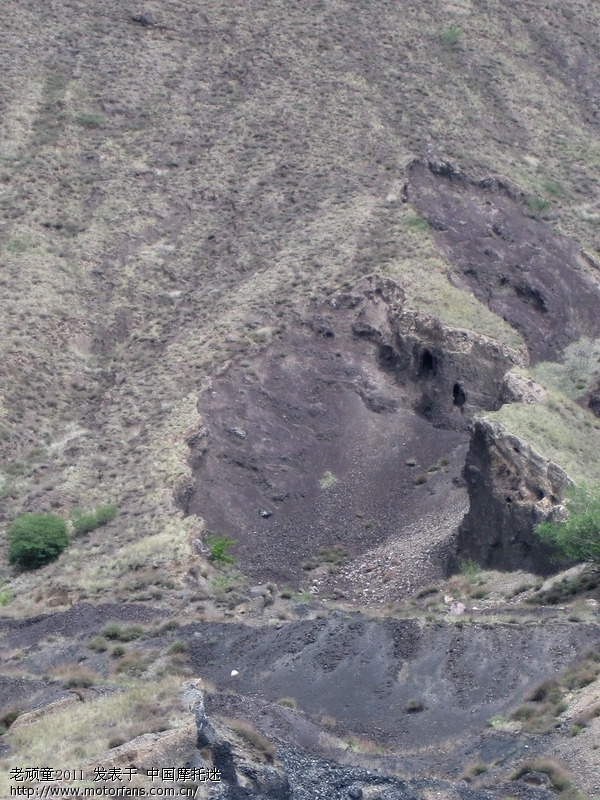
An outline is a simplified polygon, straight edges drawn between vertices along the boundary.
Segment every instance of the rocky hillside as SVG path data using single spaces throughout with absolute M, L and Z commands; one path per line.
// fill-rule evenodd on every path
M 599 8 L 590 0 L 477 0 L 260 2 L 68 0 L 7 0 L 2 8 L 0 111 L 0 691 L 0 757 L 6 770 L 37 761 L 87 771 L 101 763 L 224 770 L 220 787 L 196 781 L 196 790 L 215 797 L 545 798 L 562 791 L 566 800 L 600 792 L 600 764 L 591 743 L 597 729 L 598 588 L 594 571 L 562 562 L 532 532 L 539 521 L 557 516 L 566 486 L 600 479 L 600 247 Z M 14 518 L 30 512 L 56 515 L 68 521 L 69 544 L 59 557 L 35 571 L 9 563 L 7 532 Z M 204 743 L 180 705 L 181 682 L 203 678 L 214 739 Z M 115 509 L 102 525 L 84 525 L 82 515 L 107 506 Z M 573 743 L 582 743 L 575 778 L 561 764 L 575 763 Z M 53 734 L 57 718 L 66 735 L 58 748 Z

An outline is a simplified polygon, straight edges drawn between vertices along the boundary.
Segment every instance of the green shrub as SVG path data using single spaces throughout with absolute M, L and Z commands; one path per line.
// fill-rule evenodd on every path
M 9 563 L 17 564 L 30 569 L 35 569 L 55 560 L 68 544 L 68 538 L 66 524 L 61 518 L 53 514 L 24 513 L 18 516 L 10 525 L 7 534 L 9 545 Z
M 416 232 L 426 232 L 429 228 L 429 223 L 424 219 L 416 214 L 412 214 L 405 217 L 405 223 L 408 228 Z
M 459 27 L 454 24 L 445 29 L 442 33 L 441 39 L 444 47 L 449 48 L 455 47 L 459 43 L 461 35 L 461 31 Z
M 325 490 L 331 487 L 336 484 L 338 479 L 336 477 L 331 471 L 326 471 L 322 476 L 319 482 L 321 489 Z
M 77 123 L 83 127 L 92 128 L 97 128 L 102 126 L 105 120 L 104 116 L 100 114 L 96 113 L 84 113 L 77 116 L 75 120 Z
M 600 565 L 600 486 L 583 485 L 566 490 L 567 519 L 561 522 L 544 522 L 536 527 L 535 531 L 542 541 L 555 546 L 563 556 L 572 561 L 589 561 Z
M 480 574 L 481 570 L 478 564 L 474 560 L 470 559 L 465 561 L 460 564 L 460 571 L 463 576 L 469 580 L 474 579 Z
M 234 563 L 234 558 L 227 554 L 227 550 L 237 543 L 233 540 L 229 540 L 227 536 L 221 536 L 217 537 L 213 536 L 209 536 L 206 540 L 209 547 L 209 560 L 224 563 Z
M 526 204 L 530 211 L 536 214 L 540 214 L 549 209 L 550 205 L 549 201 L 539 197 L 535 196 L 527 200 Z
M 10 601 L 11 597 L 10 590 L 6 589 L 0 592 L 0 606 L 4 607 L 8 605 Z
M 84 534 L 92 531 L 106 524 L 114 519 L 118 510 L 117 506 L 111 505 L 100 505 L 90 513 L 86 513 L 78 509 L 73 510 L 72 515 L 72 522 L 74 530 L 76 534 Z
M 115 640 L 123 642 L 129 642 L 141 638 L 145 632 L 141 626 L 135 625 L 128 628 L 121 628 L 117 623 L 111 623 L 105 627 L 103 633 L 104 637 L 111 640 Z
M 126 652 L 126 648 L 121 645 L 118 645 L 113 648 L 112 652 L 112 656 L 116 658 L 119 658 L 124 656 Z
M 108 649 L 107 641 L 101 636 L 96 636 L 88 645 L 89 648 L 94 651 L 99 653 L 104 652 Z

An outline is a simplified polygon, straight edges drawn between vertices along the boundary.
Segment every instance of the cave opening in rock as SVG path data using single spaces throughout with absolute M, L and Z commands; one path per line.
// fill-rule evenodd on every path
M 466 399 L 466 394 L 463 388 L 460 383 L 456 382 L 453 388 L 453 402 L 455 406 L 460 407 L 464 406 Z
M 420 362 L 420 370 L 421 374 L 426 375 L 435 375 L 437 370 L 437 361 L 433 354 L 427 349 L 424 349 L 421 355 Z

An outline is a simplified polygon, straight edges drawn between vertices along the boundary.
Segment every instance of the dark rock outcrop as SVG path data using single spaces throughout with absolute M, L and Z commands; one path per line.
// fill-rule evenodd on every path
M 449 572 L 455 571 L 463 560 L 473 559 L 485 567 L 506 570 L 522 569 L 545 575 L 557 571 L 556 551 L 541 542 L 533 531 L 537 524 L 557 513 L 563 489 L 572 482 L 562 469 L 505 429 L 501 424 L 479 418 L 474 425 L 470 448 L 463 473 L 468 487 L 470 502 L 470 508 L 459 530 L 456 551 L 450 560 Z

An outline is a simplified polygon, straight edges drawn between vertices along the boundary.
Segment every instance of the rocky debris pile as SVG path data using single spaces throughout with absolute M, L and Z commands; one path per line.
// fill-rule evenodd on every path
M 395 536 L 342 568 L 331 578 L 313 586 L 310 593 L 322 595 L 330 589 L 333 599 L 354 601 L 369 605 L 393 602 L 403 599 L 425 585 L 440 580 L 446 571 L 447 554 L 452 547 L 456 531 L 468 509 L 468 502 L 464 490 L 455 490 L 448 495 L 446 507 L 431 512 L 402 530 Z

